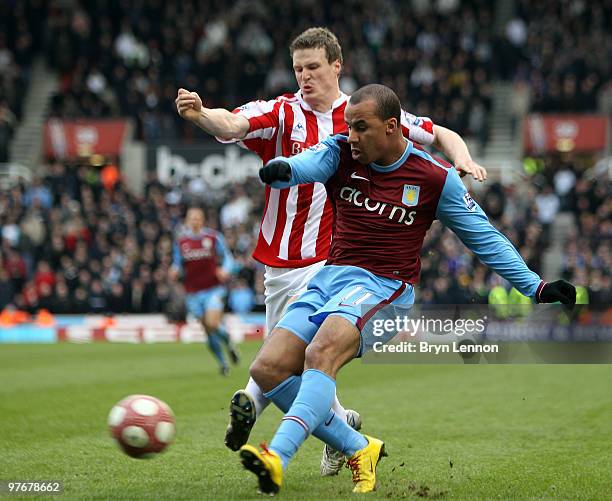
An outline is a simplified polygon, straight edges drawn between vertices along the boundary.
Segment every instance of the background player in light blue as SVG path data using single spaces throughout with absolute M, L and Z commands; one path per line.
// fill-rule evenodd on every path
M 374 490 L 376 465 L 384 453 L 384 442 L 360 434 L 335 417 L 330 409 L 335 389 L 335 378 L 340 368 L 362 352 L 361 328 L 375 313 L 388 304 L 409 304 L 414 300 L 413 286 L 418 280 L 423 239 L 432 222 L 437 219 L 454 231 L 482 261 L 512 283 L 521 292 L 539 302 L 575 303 L 575 288 L 563 280 L 547 284 L 529 269 L 511 243 L 491 225 L 483 211 L 472 199 L 452 166 L 415 147 L 403 137 L 399 126 L 400 102 L 391 89 L 380 85 L 369 85 L 353 94 L 344 113 L 349 128 L 349 137 L 334 136 L 305 152 L 290 158 L 276 158 L 259 171 L 263 181 L 277 188 L 318 181 L 324 183 L 335 210 L 334 234 L 328 262 L 310 282 L 306 291 L 288 309 L 274 331 L 293 333 L 295 337 L 294 349 L 304 348 L 304 371 L 301 376 L 273 375 L 258 369 L 274 367 L 265 344 L 251 368 L 251 374 L 273 402 L 286 413 L 269 447 L 260 451 L 248 444 L 241 449 L 242 464 L 256 474 L 262 491 L 276 493 L 282 484 L 283 471 L 303 441 L 312 433 L 347 455 L 357 493 Z M 363 312 L 363 304 L 373 305 Z M 267 344 L 274 342 L 274 332 Z
M 188 313 L 199 319 L 206 330 L 209 348 L 219 362 L 221 374 L 226 375 L 230 372 L 223 350 L 225 346 L 233 363 L 238 363 L 238 354 L 222 324 L 224 301 L 226 290 L 224 284 L 229 278 L 235 267 L 233 258 L 222 235 L 216 231 L 205 227 L 205 217 L 203 209 L 194 207 L 187 210 L 184 227 L 179 230 L 175 240 L 173 252 L 173 263 L 169 273 L 176 278 L 182 271 L 186 297 L 186 305 Z

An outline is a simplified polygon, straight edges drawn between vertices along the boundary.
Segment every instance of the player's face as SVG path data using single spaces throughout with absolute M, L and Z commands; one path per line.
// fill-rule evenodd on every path
M 203 211 L 200 209 L 191 209 L 187 212 L 185 224 L 188 228 L 195 233 L 199 232 L 204 226 L 205 219 Z
M 337 60 L 331 63 L 328 62 L 325 48 L 315 48 L 311 49 L 300 49 L 293 52 L 293 68 L 295 73 L 296 79 L 305 101 L 310 105 L 323 101 L 331 96 L 335 99 L 339 91 L 339 86 L 338 79 L 341 67 L 340 62 Z
M 375 101 L 367 99 L 357 104 L 348 103 L 345 109 L 345 120 L 349 129 L 349 134 L 348 141 L 351 147 L 352 158 L 365 165 L 366 164 L 379 161 L 378 159 L 384 156 L 388 141 L 388 133 L 390 129 L 389 120 L 384 121 L 379 118 Z M 390 119 L 395 123 L 396 119 Z

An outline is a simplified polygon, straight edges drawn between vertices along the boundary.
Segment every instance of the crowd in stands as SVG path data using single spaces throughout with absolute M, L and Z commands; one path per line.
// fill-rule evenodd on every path
M 137 118 L 137 137 L 149 141 L 164 139 L 202 140 L 198 130 L 177 116 L 173 103 L 179 86 L 199 91 L 207 106 L 231 108 L 254 98 L 269 98 L 296 88 L 287 46 L 292 37 L 310 26 L 325 25 L 336 33 L 345 51 L 341 88 L 349 93 L 364 83 L 381 82 L 395 88 L 407 109 L 463 134 L 485 139 L 494 78 L 513 79 L 517 85 L 510 105 L 516 118 L 529 111 L 612 111 L 611 40 L 612 11 L 608 0 L 515 2 L 516 12 L 501 36 L 493 32 L 495 3 L 482 0 L 387 0 L 339 2 L 263 0 L 163 2 L 49 2 L 30 0 L 0 3 L 0 163 L 7 161 L 9 141 L 21 117 L 34 54 L 40 53 L 60 77 L 60 90 L 53 100 L 51 115 L 62 118 L 129 116 Z M 0 191 L 0 309 L 6 305 L 32 312 L 42 307 L 54 312 L 164 312 L 179 319 L 184 314 L 181 285 L 168 279 L 173 233 L 189 204 L 205 204 L 208 225 L 222 230 L 243 271 L 229 283 L 228 308 L 235 311 L 263 310 L 263 267 L 250 259 L 263 209 L 262 189 L 257 180 L 216 193 L 208 191 L 201 179 L 185 180 L 181 186 L 163 186 L 152 175 L 142 196 L 128 191 L 121 183 L 105 185 L 96 166 L 51 162 L 45 174 Z M 591 302 L 609 303 L 612 229 L 608 177 L 590 174 L 580 159 L 551 157 L 529 182 L 506 186 L 490 183 L 476 197 L 495 224 L 508 236 L 534 271 L 543 272 L 542 254 L 551 241 L 551 224 L 559 212 L 571 212 L 577 226 L 565 242 L 563 269 L 566 278 L 588 286 Z M 489 289 L 502 280 L 487 270 L 452 234 L 435 223 L 426 241 L 422 257 L 422 277 L 418 295 L 420 301 L 450 303 L 485 302 Z
M 612 36 L 610 29 L 612 22 L 612 9 L 609 0 L 586 1 L 582 0 L 545 0 L 536 2 L 517 0 L 515 15 L 506 26 L 506 43 L 499 46 L 498 53 L 503 64 L 500 68 L 501 75 L 527 84 L 530 91 L 531 110 L 539 112 L 601 112 L 608 113 L 612 112 Z
M 263 208 L 263 191 L 258 179 L 232 186 L 217 194 L 203 193 L 197 180 L 186 181 L 179 187 L 165 187 L 151 174 L 142 197 L 132 193 L 120 183 L 105 188 L 95 167 L 52 163 L 47 177 L 35 179 L 29 186 L 21 183 L 0 192 L 0 310 L 7 305 L 30 312 L 43 308 L 55 313 L 115 312 L 163 312 L 174 318 L 183 318 L 183 296 L 181 284 L 168 278 L 174 234 L 188 205 L 205 205 L 208 225 L 223 232 L 230 248 L 243 269 L 229 282 L 228 311 L 263 311 L 263 266 L 251 259 Z M 600 177 L 586 175 L 568 160 L 557 170 L 546 169 L 530 182 L 503 187 L 495 182 L 475 196 L 496 226 L 507 235 L 533 270 L 541 274 L 543 250 L 551 243 L 547 226 L 558 211 L 572 211 L 576 216 L 576 231 L 570 235 L 564 255 L 564 274 L 578 284 L 588 284 L 591 302 L 610 302 L 612 211 L 607 185 Z M 422 252 L 422 275 L 416 298 L 423 303 L 486 303 L 488 291 L 503 281 L 478 261 L 450 231 L 434 222 Z
M 41 50 L 44 18 L 37 16 L 37 9 L 25 2 L 0 2 L 0 163 L 8 162 L 10 141 L 23 114 L 24 99 L 30 80 L 30 69 L 34 54 Z
M 487 111 L 491 105 L 492 13 L 490 2 L 479 0 L 441 2 L 382 0 L 346 4 L 319 0 L 299 1 L 212 1 L 111 3 L 82 2 L 80 9 L 50 9 L 45 26 L 48 41 L 46 54 L 49 65 L 59 71 L 62 82 L 52 110 L 55 116 L 64 117 L 129 115 L 138 118 L 138 137 L 147 140 L 193 137 L 194 130 L 176 117 L 174 102 L 178 87 L 198 90 L 207 106 L 232 108 L 255 98 L 264 99 L 297 90 L 288 50 L 289 41 L 306 28 L 319 25 L 327 26 L 335 32 L 344 48 L 344 67 L 340 88 L 349 93 L 365 83 L 382 82 L 397 90 L 406 108 L 464 134 L 482 136 L 486 129 Z
M 168 269 L 171 264 L 174 232 L 182 221 L 185 205 L 203 203 L 201 192 L 196 189 L 197 183 L 186 183 L 177 198 L 177 190 L 164 187 L 154 177 L 148 182 L 143 196 L 138 196 L 119 184 L 107 187 L 101 182 L 99 169 L 87 166 L 53 163 L 46 178 L 37 178 L 31 184 L 17 183 L 12 188 L 0 191 L 0 309 L 7 305 L 33 313 L 42 308 L 54 313 L 161 312 L 178 319 L 183 315 L 183 293 L 179 283 L 168 279 Z M 250 190 L 249 184 L 225 190 L 226 197 L 207 207 L 207 226 L 222 229 L 232 250 L 243 270 L 230 283 L 229 303 L 234 311 L 247 311 L 263 307 L 263 268 L 250 258 L 256 239 L 257 222 L 263 208 L 259 197 L 246 198 L 245 189 Z M 205 197 L 209 203 L 214 197 Z
M 589 301 L 593 304 L 612 304 L 612 288 L 610 270 L 612 270 L 612 203 L 608 161 L 604 160 L 592 167 L 590 161 L 570 156 L 566 157 L 552 156 L 544 161 L 543 180 L 551 185 L 551 193 L 557 200 L 556 207 L 558 211 L 572 213 L 574 222 L 563 244 L 563 260 L 562 267 L 564 278 L 579 284 L 588 284 Z

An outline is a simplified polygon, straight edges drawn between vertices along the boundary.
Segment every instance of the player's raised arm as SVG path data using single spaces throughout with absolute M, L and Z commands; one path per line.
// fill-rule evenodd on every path
M 338 144 L 338 136 L 333 136 L 298 154 L 289 158 L 285 157 L 278 157 L 268 162 L 259 172 L 260 179 L 274 188 L 285 188 L 296 185 L 317 182 L 325 183 L 336 171 L 339 163 L 340 151 Z
M 444 224 L 456 233 L 466 246 L 476 254 L 481 261 L 513 284 L 515 288 L 525 295 L 533 298 L 538 302 L 551 302 L 560 301 L 565 304 L 575 304 L 575 290 L 574 286 L 562 280 L 550 283 L 544 282 L 537 274 L 530 270 L 518 252 L 507 238 L 492 226 L 483 210 L 479 206 L 471 197 L 454 169 L 449 169 L 445 184 L 439 200 L 436 216 Z
M 226 140 L 239 139 L 243 139 L 249 131 L 249 121 L 245 117 L 220 108 L 213 109 L 204 107 L 200 96 L 195 92 L 191 92 L 181 88 L 178 92 L 175 102 L 178 114 L 183 118 L 193 123 L 209 134 Z
M 441 126 L 436 125 L 433 127 L 434 135 L 434 139 L 433 146 L 445 154 L 457 169 L 461 176 L 469 174 L 478 181 L 482 182 L 487 179 L 487 172 L 485 168 L 474 161 L 465 142 L 460 135 L 451 130 Z
M 485 168 L 473 161 L 467 145 L 460 135 L 453 131 L 442 126 L 436 125 L 427 117 L 418 117 L 402 109 L 401 122 L 404 135 L 413 141 L 423 145 L 432 146 L 446 155 L 453 164 L 462 177 L 467 174 L 471 175 L 478 181 L 484 181 L 487 177 L 487 172 Z

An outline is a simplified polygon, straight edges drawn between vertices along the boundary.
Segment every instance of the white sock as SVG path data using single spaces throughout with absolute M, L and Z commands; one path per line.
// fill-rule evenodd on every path
M 258 418 L 260 415 L 270 403 L 271 401 L 264 396 L 262 391 L 255 381 L 251 378 L 250 378 L 245 388 L 245 392 L 253 399 L 255 405 L 256 417 Z
M 332 409 L 342 420 L 346 421 L 347 415 L 346 410 L 342 405 L 338 399 L 337 395 L 336 393 L 334 401 L 332 405 Z

